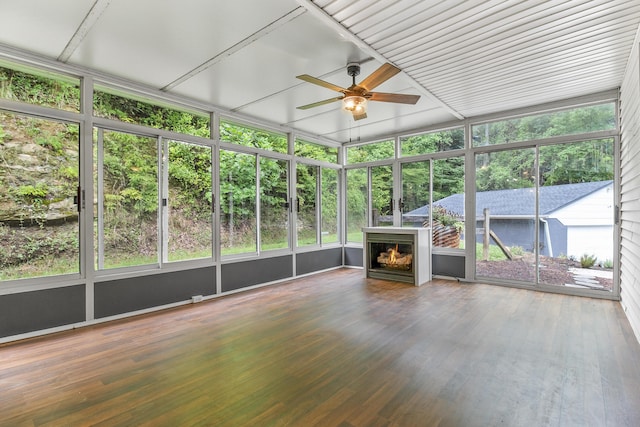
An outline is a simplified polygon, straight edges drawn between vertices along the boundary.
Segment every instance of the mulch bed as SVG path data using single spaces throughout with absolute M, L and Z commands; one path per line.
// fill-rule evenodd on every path
M 513 260 L 493 261 L 479 261 L 476 265 L 476 275 L 484 277 L 490 277 L 529 282 L 535 282 L 535 261 L 533 255 L 527 255 Z M 568 270 L 571 268 L 581 268 L 580 263 L 563 258 L 553 258 L 540 256 L 540 283 L 557 285 L 574 284 L 574 275 Z M 607 290 L 612 290 L 612 280 L 599 277 L 594 278 Z

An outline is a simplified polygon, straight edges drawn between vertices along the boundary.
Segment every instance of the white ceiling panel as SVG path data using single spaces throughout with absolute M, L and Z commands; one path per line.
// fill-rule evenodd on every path
M 346 57 L 356 61 L 362 61 L 367 57 L 351 43 L 346 41 L 307 14 L 301 14 L 286 24 L 243 48 L 238 52 L 221 60 L 214 65 L 172 89 L 174 92 L 204 100 L 231 110 L 236 110 L 241 112 L 265 98 L 287 99 L 286 91 L 295 90 L 298 85 L 305 83 L 294 76 L 315 71 L 325 74 L 346 67 Z M 288 117 L 295 113 L 295 106 L 272 114 Z M 291 37 L 297 34 L 305 34 L 305 37 Z M 326 99 L 333 94 L 327 90 Z M 348 78 L 345 71 L 344 77 Z
M 76 31 L 77 28 L 90 10 L 93 2 L 72 0 L 43 1 L 39 0 L 0 0 L 0 42 L 18 48 L 42 55 L 55 60 L 63 50 Z
M 0 56 L 13 57 L 18 50 L 125 79 L 158 91 L 188 97 L 221 110 L 234 112 L 288 129 L 292 128 L 340 142 L 378 139 L 394 132 L 407 133 L 438 123 L 606 91 L 619 87 L 640 22 L 640 0 L 456 0 L 436 1 L 414 0 L 245 0 L 225 1 L 177 0 L 0 0 Z M 363 67 L 357 83 L 386 61 L 399 67 L 403 71 L 378 87 L 375 91 L 422 95 L 417 105 L 370 102 L 367 118 L 354 122 L 337 102 L 302 111 L 295 107 L 341 95 L 337 92 L 294 78 L 305 73 L 346 88 L 352 83 L 345 70 L 348 62 L 360 62 Z
M 291 10 L 291 0 L 270 1 L 270 7 L 259 14 L 245 14 L 246 9 L 251 7 L 255 0 L 236 0 L 232 2 L 204 2 L 197 0 L 138 0 L 134 1 L 112 0 L 71 57 L 70 62 L 82 65 L 161 88 L 223 51 L 251 36 L 251 34 L 268 25 Z M 228 18 L 242 16 L 242 25 L 237 25 L 230 32 Z

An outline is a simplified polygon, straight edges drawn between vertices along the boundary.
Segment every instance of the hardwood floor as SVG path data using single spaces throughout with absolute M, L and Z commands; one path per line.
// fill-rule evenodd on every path
M 0 426 L 281 426 L 640 426 L 640 348 L 618 303 L 493 286 L 465 284 L 438 280 L 420 287 L 364 278 L 361 270 L 343 269 L 184 307 L 16 343 L 0 347 Z

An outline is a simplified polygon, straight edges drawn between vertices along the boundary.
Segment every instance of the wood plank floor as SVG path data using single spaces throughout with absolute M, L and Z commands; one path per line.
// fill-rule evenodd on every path
M 618 302 L 550 294 L 494 286 L 435 281 L 421 287 L 364 278 L 361 270 L 342 269 L 193 305 L 2 346 L 0 350 L 0 426 L 379 426 L 640 426 L 640 348 Z

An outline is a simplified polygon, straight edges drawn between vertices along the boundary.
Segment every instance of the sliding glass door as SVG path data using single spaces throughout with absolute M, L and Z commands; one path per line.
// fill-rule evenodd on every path
M 549 145 L 476 154 L 476 276 L 518 283 L 607 291 L 613 291 L 613 269 L 615 256 L 614 143 L 612 139 Z
M 536 283 L 536 229 L 535 224 L 536 208 L 535 161 L 535 148 L 527 148 L 476 154 L 476 244 L 476 276 L 520 282 Z

